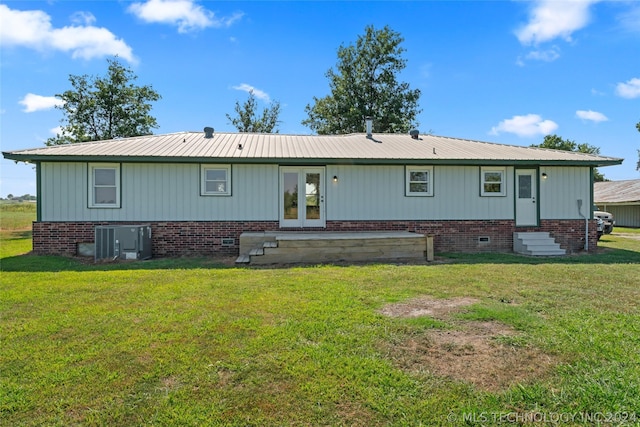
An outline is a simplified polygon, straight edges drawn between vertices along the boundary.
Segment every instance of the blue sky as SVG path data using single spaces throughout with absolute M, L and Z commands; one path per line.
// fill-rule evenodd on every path
M 640 1 L 531 1 L 311 2 L 142 0 L 130 1 L 3 1 L 0 5 L 0 141 L 2 152 L 40 146 L 55 132 L 63 115 L 55 107 L 55 94 L 70 89 L 68 75 L 105 75 L 108 59 L 115 55 L 138 76 L 137 85 L 152 85 L 163 97 L 151 110 L 161 126 L 154 133 L 198 131 L 209 125 L 220 131 L 234 131 L 225 114 L 234 114 L 235 101 L 245 102 L 248 90 L 253 89 L 263 107 L 275 99 L 281 103 L 280 133 L 309 134 L 310 130 L 302 125 L 305 106 L 330 92 L 325 72 L 336 65 L 338 46 L 353 44 L 368 24 L 381 29 L 385 24 L 402 35 L 407 65 L 399 79 L 421 90 L 419 128 L 424 133 L 526 146 L 541 143 L 547 133 L 600 147 L 603 155 L 626 158 L 622 165 L 600 169 L 609 180 L 640 179 L 636 168 L 640 136 L 634 125 L 640 120 Z M 36 194 L 34 167 L 2 159 L 0 196 Z

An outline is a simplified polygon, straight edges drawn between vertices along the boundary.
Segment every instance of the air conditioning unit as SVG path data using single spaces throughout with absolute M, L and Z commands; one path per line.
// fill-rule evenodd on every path
M 118 225 L 116 226 L 96 226 L 95 231 L 95 245 L 94 256 L 95 260 L 113 259 L 138 260 L 148 259 L 152 257 L 151 236 L 151 225 Z

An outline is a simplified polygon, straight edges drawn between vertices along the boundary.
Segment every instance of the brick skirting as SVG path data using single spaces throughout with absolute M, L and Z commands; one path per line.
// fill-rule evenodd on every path
M 93 242 L 95 225 L 151 224 L 152 251 L 154 257 L 164 257 L 190 255 L 237 255 L 239 251 L 239 237 L 242 232 L 289 230 L 294 231 L 304 231 L 300 229 L 281 229 L 277 221 L 169 221 L 161 222 L 33 222 L 33 250 L 35 254 L 76 255 L 79 243 Z M 434 235 L 434 247 L 436 252 L 513 252 L 513 231 L 547 231 L 570 254 L 584 249 L 585 220 L 542 220 L 540 227 L 516 227 L 513 220 L 452 220 L 447 221 L 327 221 L 326 228 L 303 229 L 310 232 L 333 231 L 355 232 L 360 231 L 405 231 Z M 592 220 L 589 224 L 589 250 L 595 250 L 597 243 L 596 223 Z M 233 239 L 233 245 L 223 244 L 223 239 Z

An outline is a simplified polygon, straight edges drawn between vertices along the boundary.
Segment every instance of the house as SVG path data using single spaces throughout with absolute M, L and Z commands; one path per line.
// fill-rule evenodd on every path
M 600 210 L 606 211 L 612 214 L 617 226 L 628 227 L 640 227 L 640 179 L 634 180 L 610 181 L 594 183 L 594 201 Z
M 95 227 L 111 224 L 150 224 L 154 257 L 190 254 L 239 254 L 241 233 L 255 232 L 300 231 L 317 233 L 381 231 L 414 232 L 432 236 L 436 252 L 514 251 L 514 232 L 546 232 L 568 253 L 596 247 L 597 233 L 591 217 L 593 168 L 622 163 L 620 158 L 417 134 L 357 134 L 326 136 L 235 133 L 215 133 L 207 127 L 205 133 L 189 132 L 144 136 L 4 152 L 4 158 L 36 164 L 38 212 L 33 228 L 33 249 L 36 254 L 76 254 L 80 243 L 93 242 Z

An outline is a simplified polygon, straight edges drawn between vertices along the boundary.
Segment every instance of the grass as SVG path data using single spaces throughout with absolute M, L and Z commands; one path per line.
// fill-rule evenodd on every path
M 31 250 L 31 224 L 36 218 L 36 204 L 25 202 L 6 202 L 4 201 L 0 203 L 0 264 L 5 257 L 17 254 L 22 254 Z
M 28 231 L 2 231 L 2 274 L 0 278 L 0 425 L 239 425 L 504 425 L 509 417 L 572 417 L 573 424 L 592 425 L 610 415 L 613 422 L 602 425 L 638 425 L 640 414 L 640 241 L 613 235 L 603 236 L 600 253 L 556 259 L 533 259 L 508 254 L 450 256 L 448 262 L 434 265 L 392 265 L 316 266 L 256 269 L 224 267 L 208 259 L 162 259 L 131 263 L 93 265 L 66 258 L 24 255 L 31 247 Z M 377 311 L 386 304 L 420 296 L 477 298 L 479 302 L 458 314 L 460 320 L 499 321 L 518 330 L 518 337 L 504 340 L 513 352 L 531 348 L 557 361 L 548 373 L 489 392 L 465 381 L 435 374 L 427 366 L 411 371 L 399 366 L 392 346 L 430 335 L 431 331 L 458 327 L 428 318 L 390 318 Z
M 4 231 L 11 230 L 23 230 L 30 229 L 32 220 L 34 222 L 36 215 L 36 204 L 29 202 L 4 202 L 0 202 L 0 230 Z
M 619 227 L 616 226 L 614 229 L 613 234 L 620 233 L 639 234 L 640 234 L 640 228 Z

